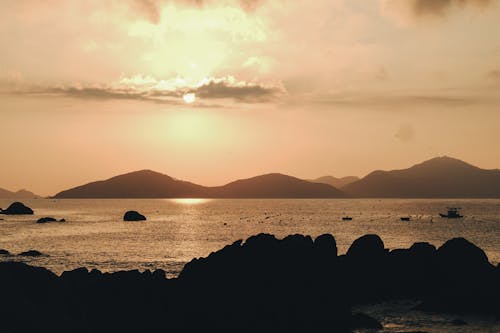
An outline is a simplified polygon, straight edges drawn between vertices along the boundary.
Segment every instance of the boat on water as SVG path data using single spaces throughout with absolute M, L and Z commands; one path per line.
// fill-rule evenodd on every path
M 351 221 L 353 218 L 349 216 L 345 216 L 341 218 L 343 219 L 341 220 L 346 221 Z
M 403 221 L 409 221 L 412 219 L 408 216 L 406 217 L 400 217 L 400 220 Z
M 460 214 L 460 208 L 456 207 L 451 207 L 447 209 L 447 214 L 440 213 L 439 215 L 444 218 L 463 218 L 463 215 Z

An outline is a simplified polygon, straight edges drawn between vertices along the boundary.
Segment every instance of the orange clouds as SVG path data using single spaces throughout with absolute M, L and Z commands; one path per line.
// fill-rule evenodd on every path
M 173 103 L 187 91 L 195 90 L 201 101 L 219 99 L 229 103 L 256 103 L 277 101 L 285 94 L 302 103 L 332 101 L 332 105 L 339 104 L 336 96 L 355 91 L 359 92 L 351 104 L 367 105 L 368 96 L 374 96 L 377 101 L 394 100 L 393 96 L 405 96 L 404 100 L 449 105 L 449 100 L 474 98 L 472 90 L 465 96 L 437 93 L 437 89 L 454 89 L 453 85 L 478 90 L 492 79 L 484 74 L 499 65 L 494 56 L 488 56 L 496 47 L 492 36 L 483 32 L 500 30 L 498 7 L 490 0 L 320 0 L 316 1 L 194 0 L 66 1 L 33 2 L 21 0 L 14 2 L 0 2 L 0 48 L 0 84 L 14 90 L 19 88 L 19 82 L 12 80 L 12 73 L 28 82 L 29 90 L 51 91 L 51 95 L 91 96 L 95 98 L 131 99 Z M 408 25 L 423 17 L 439 17 L 459 8 L 488 8 L 488 10 L 464 11 L 439 24 Z M 138 74 L 147 82 L 116 83 L 117 78 L 131 78 Z M 389 14 L 407 24 L 406 29 L 402 29 L 383 14 Z M 480 18 L 464 17 L 470 13 L 481 13 Z M 187 81 L 185 85 L 174 83 L 178 78 Z M 164 87 L 151 88 L 159 83 Z M 411 98 L 424 95 L 430 98 Z

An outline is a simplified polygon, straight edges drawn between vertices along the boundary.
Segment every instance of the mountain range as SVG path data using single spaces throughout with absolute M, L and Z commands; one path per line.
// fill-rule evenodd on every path
M 268 174 L 235 181 L 222 186 L 208 187 L 181 180 L 150 170 L 145 170 L 133 172 L 69 189 L 56 194 L 54 198 L 220 198 L 413 198 L 500 198 L 500 170 L 484 170 L 457 159 L 446 157 L 434 158 L 406 169 L 387 171 L 375 171 L 360 179 L 353 177 L 337 178 L 329 176 L 309 181 L 277 173 Z
M 39 198 L 41 197 L 29 191 L 23 189 L 15 192 L 0 188 L 0 199 L 30 199 Z
M 56 194 L 54 198 L 191 198 L 195 197 L 208 198 L 338 198 L 346 196 L 343 192 L 327 184 L 313 183 L 290 176 L 279 174 L 268 174 L 232 182 L 223 186 L 207 187 L 176 179 L 160 173 L 149 170 L 142 170 L 114 177 L 104 181 L 99 181 L 76 187 Z

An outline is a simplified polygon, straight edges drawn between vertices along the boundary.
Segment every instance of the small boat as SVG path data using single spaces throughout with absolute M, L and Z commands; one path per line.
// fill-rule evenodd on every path
M 400 220 L 403 221 L 409 221 L 412 219 L 408 216 L 406 217 L 400 217 Z
M 463 218 L 463 215 L 460 215 L 460 211 L 459 213 L 460 208 L 456 207 L 452 207 L 448 208 L 447 214 L 444 214 L 440 213 L 439 215 L 444 218 Z
M 341 220 L 346 221 L 350 221 L 354 218 L 347 216 L 345 216 L 341 218 L 343 219 Z

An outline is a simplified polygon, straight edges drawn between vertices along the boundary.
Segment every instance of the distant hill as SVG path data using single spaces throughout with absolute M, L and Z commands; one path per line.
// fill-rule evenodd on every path
M 342 190 L 354 197 L 399 198 L 500 198 L 500 170 L 484 170 L 457 159 L 446 157 L 437 157 L 403 170 L 383 171 L 375 171 L 355 182 L 344 186 Z
M 309 181 L 316 183 L 321 183 L 330 185 L 338 189 L 342 189 L 343 187 L 360 179 L 361 178 L 353 176 L 341 177 L 343 178 L 338 178 L 331 176 L 324 176 L 316 179 L 310 180 Z
M 149 170 L 143 170 L 114 177 L 107 180 L 94 182 L 57 193 L 54 198 L 184 198 L 188 197 L 209 198 L 328 198 L 345 197 L 344 193 L 326 184 L 313 183 L 293 177 L 280 174 L 271 174 L 240 180 L 219 187 L 206 187 L 188 182 L 177 180 L 171 177 Z
M 446 157 L 438 157 L 402 170 L 384 171 L 375 171 L 363 178 L 344 185 L 336 182 L 338 188 L 322 182 L 339 180 L 334 177 L 322 177 L 313 181 L 308 181 L 277 173 L 268 174 L 232 182 L 223 186 L 207 187 L 184 181 L 178 180 L 166 175 L 149 170 L 137 171 L 76 187 L 56 194 L 54 198 L 221 198 L 336 198 L 351 197 L 392 198 L 500 198 L 500 170 L 484 170 L 454 158 Z M 340 180 L 349 182 L 356 177 L 345 177 Z
M 55 198 L 149 198 L 198 197 L 204 194 L 207 189 L 205 187 L 188 182 L 178 180 L 163 174 L 149 170 L 142 170 L 114 177 L 107 180 L 94 182 L 63 191 L 55 195 Z
M 314 183 L 293 177 L 277 173 L 273 173 L 246 179 L 238 180 L 223 186 L 211 188 L 213 197 L 226 198 L 338 198 L 345 197 L 345 194 L 339 190 L 327 184 Z
M 39 198 L 41 197 L 29 191 L 23 189 L 16 192 L 12 192 L 8 190 L 1 188 L 0 189 L 0 199 L 30 199 Z

